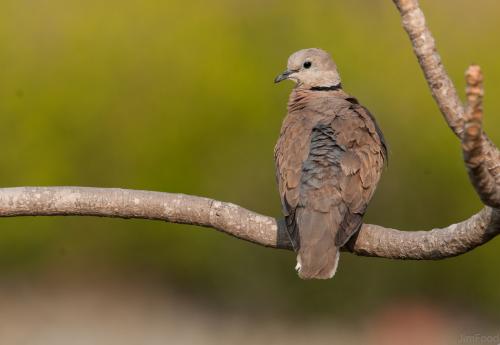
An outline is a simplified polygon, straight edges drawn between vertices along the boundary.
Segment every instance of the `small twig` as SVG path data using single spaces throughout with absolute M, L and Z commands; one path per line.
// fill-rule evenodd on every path
M 464 159 L 468 172 L 470 180 L 479 196 L 484 204 L 493 207 L 500 207 L 500 195 L 499 188 L 486 163 L 486 156 L 484 151 L 485 143 L 485 137 L 483 134 L 482 125 L 483 111 L 482 102 L 484 94 L 483 85 L 483 76 L 479 65 L 471 65 L 466 72 L 466 91 L 467 101 L 462 142 L 462 147 Z

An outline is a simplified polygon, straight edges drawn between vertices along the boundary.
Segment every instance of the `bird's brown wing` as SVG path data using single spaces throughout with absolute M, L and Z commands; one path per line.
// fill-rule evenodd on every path
M 339 184 L 341 197 L 347 208 L 336 236 L 336 242 L 338 246 L 343 246 L 354 233 L 358 231 L 362 223 L 362 219 L 368 204 L 374 193 L 380 177 L 387 154 L 386 145 L 382 134 L 371 114 L 354 100 L 349 108 L 345 109 L 336 116 L 331 124 L 338 144 L 342 146 L 345 150 L 339 161 L 341 170 L 339 178 Z
M 298 250 L 299 245 L 299 238 L 296 223 L 295 211 L 300 201 L 301 182 L 303 171 L 303 165 L 309 154 L 309 149 L 313 125 L 318 122 L 318 115 L 313 112 L 304 110 L 300 112 L 292 112 L 288 114 L 283 123 L 281 130 L 280 136 L 275 148 L 274 154 L 276 169 L 276 175 L 281 201 L 283 213 L 287 224 L 287 228 L 289 236 L 295 250 Z

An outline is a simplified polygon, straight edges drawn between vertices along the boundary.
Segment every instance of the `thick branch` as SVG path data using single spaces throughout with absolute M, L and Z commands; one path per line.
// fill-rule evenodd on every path
M 201 197 L 178 194 L 121 189 L 78 187 L 20 187 L 0 189 L 0 217 L 27 216 L 90 216 L 160 220 L 174 223 L 191 224 L 213 228 L 241 239 L 269 247 L 291 249 L 290 244 L 279 221 L 271 217 L 260 215 L 236 205 Z M 463 222 L 446 228 L 429 231 L 416 231 L 408 232 L 389 229 L 374 225 L 364 225 L 358 235 L 349 242 L 346 249 L 358 255 L 402 259 L 439 259 L 462 254 L 488 241 L 500 232 L 500 213 L 486 207 L 482 212 Z
M 277 241 L 277 223 L 273 218 L 260 215 L 230 203 L 225 203 L 202 197 L 179 194 L 110 188 L 74 187 L 18 187 L 0 189 L 0 217 L 29 216 L 91 216 L 121 218 L 127 219 L 132 218 L 156 220 L 161 220 L 174 223 L 190 224 L 214 228 L 239 238 L 266 246 L 276 247 Z
M 500 233 L 500 210 L 486 207 L 484 209 L 465 221 L 442 228 L 438 228 L 427 231 L 403 231 L 372 225 L 364 224 L 357 237 L 351 240 L 347 246 L 349 250 L 358 255 L 396 259 L 429 260 L 443 259 L 463 254 L 487 242 Z

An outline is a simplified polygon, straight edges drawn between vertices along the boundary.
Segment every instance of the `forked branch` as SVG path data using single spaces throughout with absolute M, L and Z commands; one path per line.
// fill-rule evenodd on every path
M 401 14 L 403 25 L 409 36 L 415 52 L 431 91 L 448 125 L 461 141 L 465 163 L 472 183 L 485 206 L 481 211 L 467 220 L 444 228 L 427 231 L 402 231 L 374 225 L 364 224 L 358 234 L 350 240 L 344 249 L 358 255 L 399 259 L 441 259 L 465 253 L 487 242 L 500 233 L 500 152 L 487 137 L 482 128 L 482 75 L 478 66 L 471 66 L 467 73 L 467 110 L 461 104 L 454 86 L 447 74 L 437 53 L 434 40 L 416 0 L 393 0 Z M 292 249 L 280 220 L 260 215 L 236 205 L 195 196 L 133 190 L 78 187 L 21 187 L 0 189 L 0 217 L 29 216 L 93 216 L 161 220 L 174 223 L 190 224 L 213 228 L 241 239 L 269 247 L 285 249 Z

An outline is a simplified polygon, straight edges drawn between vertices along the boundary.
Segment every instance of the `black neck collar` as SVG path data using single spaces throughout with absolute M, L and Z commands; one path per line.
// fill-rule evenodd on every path
M 325 86 L 313 87 L 309 90 L 318 91 L 333 91 L 342 89 L 342 86 L 340 82 L 339 84 L 331 86 Z

